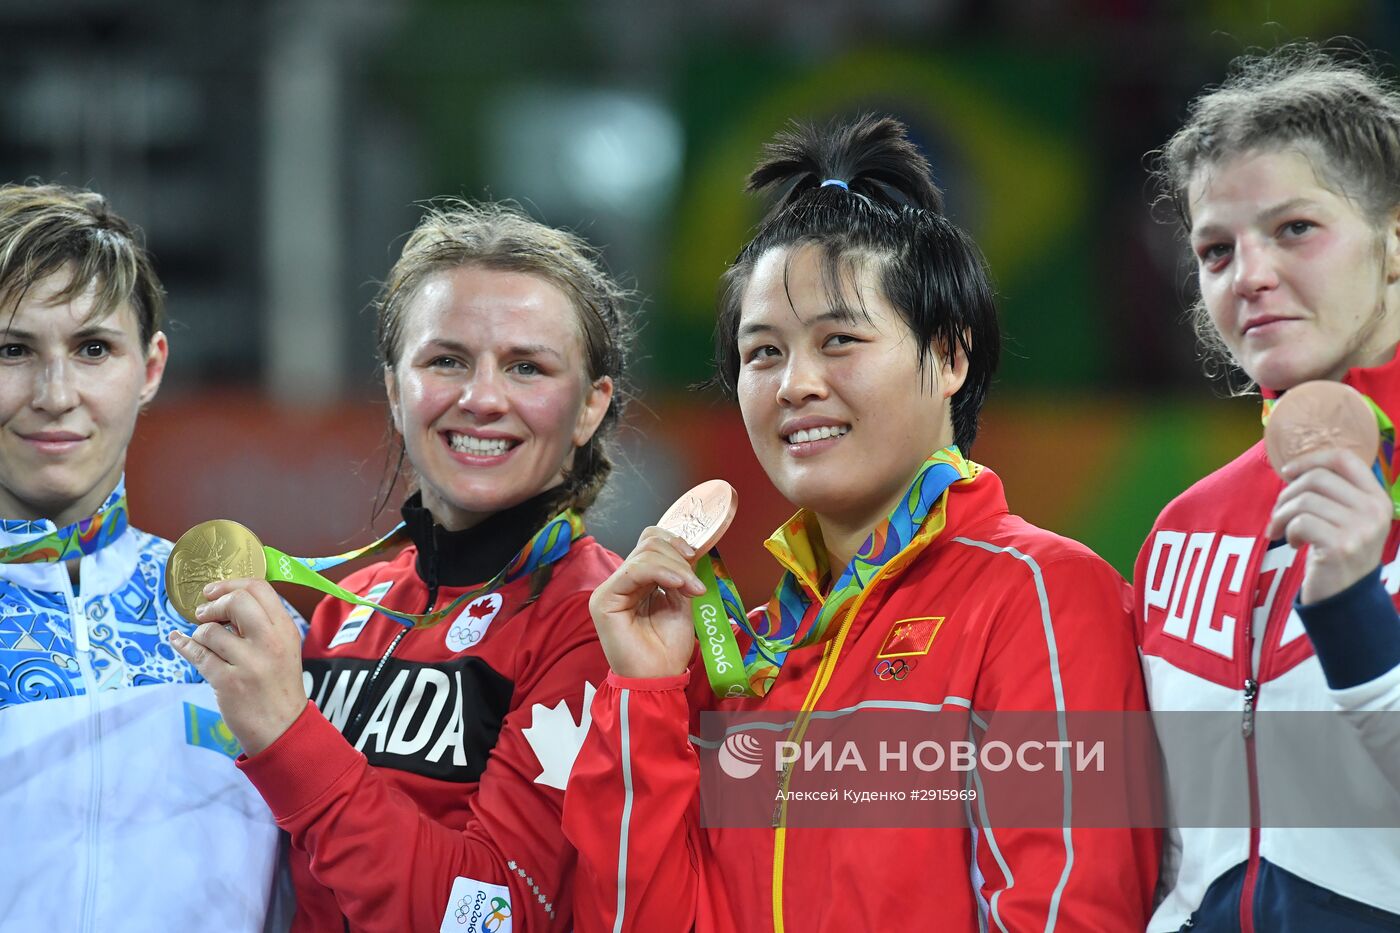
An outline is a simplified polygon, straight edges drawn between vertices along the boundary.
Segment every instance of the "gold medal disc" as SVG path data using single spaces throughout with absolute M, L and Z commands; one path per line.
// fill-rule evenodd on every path
M 195 608 L 204 602 L 203 588 L 211 582 L 241 578 L 265 579 L 266 573 L 266 558 L 261 542 L 252 531 L 237 522 L 222 519 L 203 522 L 193 527 L 180 537 L 173 547 L 166 566 L 165 580 L 168 596 L 175 610 L 187 620 L 196 625 Z

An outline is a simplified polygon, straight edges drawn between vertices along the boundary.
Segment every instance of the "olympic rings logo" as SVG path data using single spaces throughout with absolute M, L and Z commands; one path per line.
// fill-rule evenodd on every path
M 880 681 L 903 681 L 916 666 L 915 661 L 907 661 L 901 657 L 894 659 L 882 659 L 876 664 L 873 672 Z

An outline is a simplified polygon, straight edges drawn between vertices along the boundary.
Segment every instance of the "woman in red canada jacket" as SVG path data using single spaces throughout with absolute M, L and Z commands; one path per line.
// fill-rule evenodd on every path
M 823 129 L 801 128 L 779 136 L 749 180 L 751 190 L 785 185 L 787 192 L 725 275 L 717 332 L 720 379 L 737 397 L 755 454 L 778 490 L 802 510 L 767 542 L 784 571 L 773 600 L 744 626 L 744 699 L 717 701 L 697 667 L 690 605 L 707 590 L 691 566 L 698 555 L 678 536 L 651 527 L 620 569 L 596 591 L 590 607 L 612 670 L 593 703 L 593 725 L 566 792 L 565 831 L 581 852 L 576 923 L 578 931 L 668 931 L 1047 930 L 1095 933 L 1143 929 L 1157 873 L 1155 831 L 1084 827 L 1057 810 L 1054 822 L 1003 822 L 977 798 L 957 807 L 958 821 L 923 825 L 915 811 L 856 828 L 800 818 L 805 802 L 849 779 L 738 762 L 731 786 L 760 787 L 768 802 L 756 821 L 727 826 L 723 799 L 701 819 L 700 710 L 765 714 L 781 731 L 748 733 L 755 747 L 786 731 L 794 743 L 826 725 L 884 710 L 924 714 L 929 733 L 905 732 L 911 744 L 931 734 L 940 718 L 1038 710 L 1054 721 L 1076 710 L 1143 710 L 1144 690 L 1133 645 L 1126 585 L 1110 567 L 1081 545 L 1032 526 L 1009 512 L 997 475 L 967 459 L 1000 347 L 995 307 L 981 257 L 972 241 L 944 217 L 929 166 L 893 119 L 868 117 Z M 1054 786 L 1069 799 L 1072 777 L 1063 775 Z
M 381 613 L 328 598 L 316 609 L 304 647 L 266 582 L 232 581 L 210 586 L 201 622 L 234 622 L 239 633 L 208 623 L 174 644 L 213 684 L 226 720 L 246 752 L 239 762 L 291 836 L 291 863 L 297 898 L 296 931 L 569 930 L 574 856 L 560 829 L 564 786 L 586 729 L 588 702 L 607 670 L 586 610 L 590 592 L 618 566 L 618 558 L 587 535 L 580 514 L 593 502 L 611 468 L 604 442 L 618 417 L 620 380 L 631 329 L 621 292 L 583 241 L 501 206 L 451 202 L 430 211 L 407 242 L 379 301 L 379 341 L 392 420 L 417 488 L 403 508 L 408 548 L 344 580 L 344 587 L 399 614 L 427 614 L 462 602 L 444 618 L 410 627 Z

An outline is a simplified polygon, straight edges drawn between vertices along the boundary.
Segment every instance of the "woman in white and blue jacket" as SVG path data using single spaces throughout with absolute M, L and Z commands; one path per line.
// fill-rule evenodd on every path
M 59 186 L 0 186 L 0 828 L 0 928 L 7 930 L 264 930 L 273 893 L 278 849 L 277 828 L 258 794 L 233 765 L 238 746 L 219 716 L 213 692 L 167 644 L 170 631 L 194 629 L 175 614 L 166 597 L 162 574 L 172 544 L 129 525 L 124 480 L 126 454 L 139 411 L 158 391 L 169 351 L 161 330 L 162 292 L 151 262 L 131 227 L 96 194 Z

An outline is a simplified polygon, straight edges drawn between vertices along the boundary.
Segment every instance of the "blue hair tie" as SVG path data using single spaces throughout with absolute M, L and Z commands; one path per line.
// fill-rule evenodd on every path
M 833 186 L 837 186 L 845 190 L 849 190 L 849 186 L 847 182 L 836 178 L 831 178 L 822 181 L 820 187 Z

